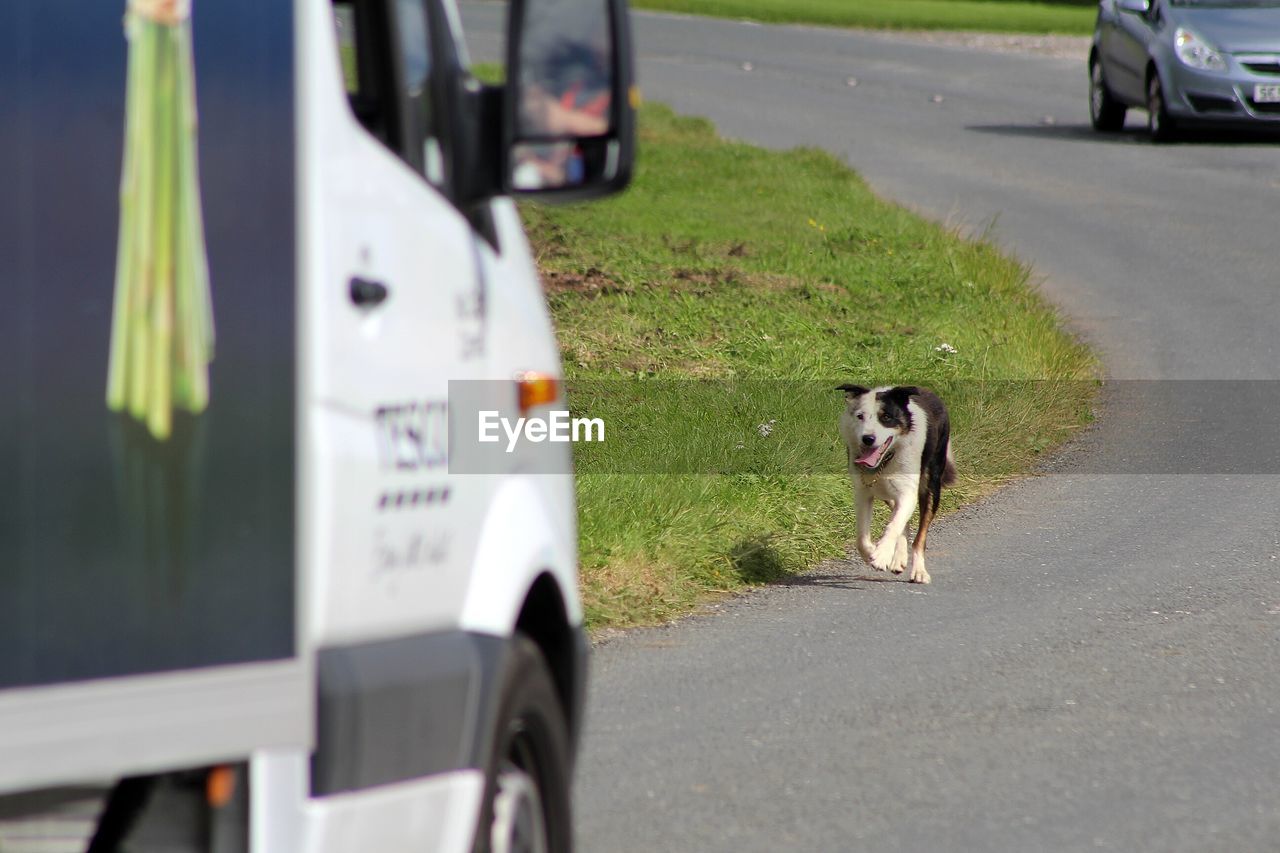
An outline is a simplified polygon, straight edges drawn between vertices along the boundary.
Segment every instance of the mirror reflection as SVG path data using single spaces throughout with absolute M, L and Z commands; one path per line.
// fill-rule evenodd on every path
M 598 0 L 527 0 L 525 14 L 528 24 L 522 32 L 519 47 L 519 99 L 517 113 L 517 139 L 531 141 L 605 136 L 611 129 L 611 101 L 613 66 L 612 45 L 608 3 Z
M 580 185 L 585 179 L 585 164 L 581 146 L 575 142 L 554 142 L 550 143 L 519 143 L 512 148 L 514 167 L 512 173 L 512 187 L 517 190 L 531 190 Z

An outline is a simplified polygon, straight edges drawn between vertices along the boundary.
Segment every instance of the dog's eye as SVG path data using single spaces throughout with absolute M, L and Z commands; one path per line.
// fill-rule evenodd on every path
M 886 414 L 882 414 L 878 417 L 880 422 L 883 426 L 888 427 L 894 426 L 896 422 L 892 416 Z
M 860 412 L 856 414 L 856 419 L 860 421 L 864 421 L 865 417 L 863 413 Z

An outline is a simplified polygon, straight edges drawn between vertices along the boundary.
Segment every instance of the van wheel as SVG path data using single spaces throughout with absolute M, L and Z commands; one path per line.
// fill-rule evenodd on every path
M 505 677 L 493 752 L 487 768 L 485 798 L 475 845 L 476 853 L 558 853 L 572 849 L 568 724 L 546 663 L 538 647 L 525 637 L 517 635 Z
M 1107 85 L 1100 60 L 1094 59 L 1089 65 L 1090 81 L 1090 115 L 1092 124 L 1095 130 L 1106 132 L 1115 132 L 1123 128 L 1127 107 L 1113 97 Z
M 1176 121 L 1169 115 L 1158 73 L 1153 71 L 1148 82 L 1148 96 L 1147 100 L 1148 116 L 1148 127 L 1152 141 L 1157 142 L 1168 142 L 1176 136 L 1177 130 Z

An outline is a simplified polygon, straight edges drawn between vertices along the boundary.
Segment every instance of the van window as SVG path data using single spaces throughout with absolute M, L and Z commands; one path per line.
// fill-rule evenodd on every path
M 432 0 L 394 0 L 393 4 L 373 0 L 333 0 L 333 14 L 344 86 L 353 111 L 363 126 L 438 189 L 445 186 L 447 178 L 434 104 L 429 15 L 427 5 Z
M 397 31 L 401 72 L 400 79 L 403 100 L 406 110 L 407 144 L 419 147 L 420 170 L 429 182 L 438 187 L 444 183 L 444 163 L 438 135 L 435 131 L 432 100 L 430 43 L 427 14 L 424 0 L 396 0 Z
M 333 15 L 339 51 L 340 64 L 343 77 L 345 90 L 349 97 L 358 94 L 360 90 L 360 83 L 358 71 L 358 62 L 355 15 L 352 2 L 335 2 L 333 6 Z

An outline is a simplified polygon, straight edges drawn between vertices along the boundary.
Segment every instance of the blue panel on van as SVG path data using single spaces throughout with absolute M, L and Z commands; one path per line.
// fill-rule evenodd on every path
M 145 21 L 154 26 L 188 27 L 186 47 L 168 38 L 126 41 L 124 1 L 7 0 L 0 9 L 0 473 L 0 689 L 287 658 L 295 653 L 295 207 L 292 3 L 287 0 L 193 0 L 187 23 Z M 181 130 L 151 117 L 148 149 L 176 175 L 187 162 L 198 206 L 171 205 L 167 224 L 132 214 L 122 226 L 123 183 L 128 56 L 145 42 L 155 81 L 177 74 L 176 95 L 191 80 L 199 124 L 184 147 Z M 163 387 L 155 414 L 108 407 L 108 372 L 114 345 L 133 389 Z M 151 244 L 167 241 L 181 257 L 207 260 L 207 282 L 179 281 L 161 298 L 163 255 Z M 133 267 L 124 288 L 116 269 L 126 243 Z M 207 403 L 188 386 L 197 372 L 207 377 Z M 113 345 L 113 316 L 122 309 L 130 316 Z M 171 4 L 149 2 L 136 5 L 162 11 Z

